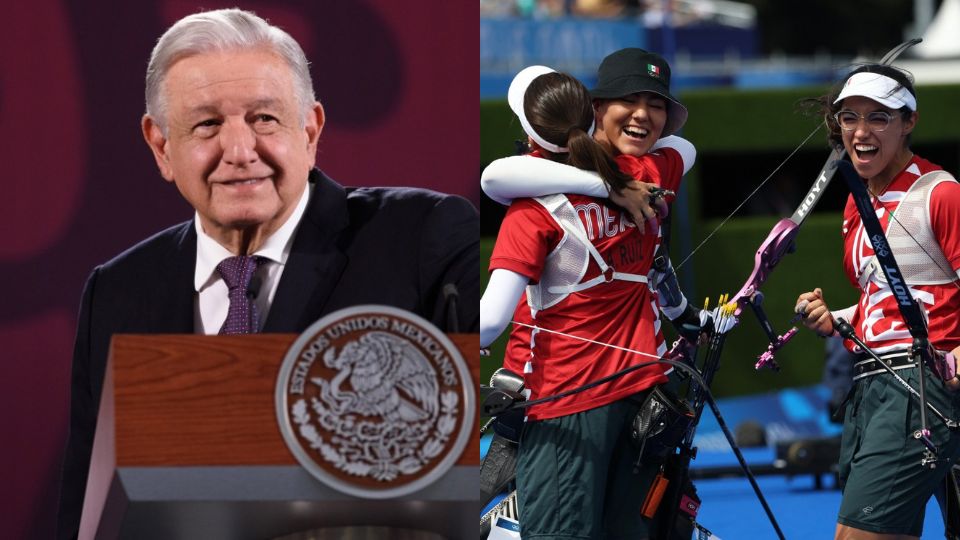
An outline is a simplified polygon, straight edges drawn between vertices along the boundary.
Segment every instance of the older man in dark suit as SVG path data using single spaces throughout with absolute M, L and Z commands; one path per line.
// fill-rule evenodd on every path
M 387 304 L 417 313 L 446 330 L 476 331 L 479 324 L 478 215 L 470 203 L 460 198 L 418 189 L 343 188 L 314 167 L 316 148 L 324 123 L 324 108 L 315 100 L 306 59 L 299 45 L 286 33 L 247 11 L 223 10 L 190 15 L 169 28 L 154 49 L 147 72 L 147 112 L 142 121 L 143 133 L 164 179 L 174 184 L 196 211 L 195 218 L 149 238 L 94 270 L 84 290 L 74 355 L 69 443 L 64 465 L 58 537 L 69 538 L 77 535 L 110 339 L 116 333 L 195 333 L 298 332 L 325 314 L 343 307 L 367 303 Z M 460 302 L 445 301 L 456 290 Z

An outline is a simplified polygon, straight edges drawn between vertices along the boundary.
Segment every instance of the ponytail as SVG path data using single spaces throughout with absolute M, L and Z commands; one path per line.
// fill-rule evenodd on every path
M 549 159 L 583 169 L 597 172 L 612 191 L 619 193 L 634 179 L 620 171 L 615 160 L 606 148 L 594 140 L 588 132 L 595 122 L 591 98 L 585 86 L 572 76 L 557 71 L 538 76 L 526 89 L 524 101 L 524 112 L 532 128 L 546 141 L 568 150 L 563 153 L 556 153 L 541 149 L 542 154 Z
M 582 129 L 575 127 L 570 132 L 568 140 L 569 154 L 566 163 L 577 168 L 596 171 L 612 191 L 619 194 L 634 179 L 621 171 L 614 159 L 606 149 Z

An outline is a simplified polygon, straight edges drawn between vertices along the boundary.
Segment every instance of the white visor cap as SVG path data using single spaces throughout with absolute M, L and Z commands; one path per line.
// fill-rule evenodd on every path
M 533 129 L 525 115 L 524 104 L 525 93 L 530 84 L 537 78 L 542 75 L 555 72 L 552 68 L 540 65 L 534 65 L 521 70 L 514 78 L 508 89 L 508 104 L 518 118 L 525 133 L 539 145 L 546 150 L 555 153 L 566 153 L 570 149 L 548 142 Z M 594 129 L 593 123 L 588 131 L 588 135 L 592 136 Z
M 908 90 L 895 80 L 882 74 L 866 72 L 861 72 L 855 74 L 848 79 L 838 97 L 833 104 L 837 104 L 847 97 L 856 96 L 865 97 L 875 101 L 886 107 L 896 110 L 906 106 L 912 111 L 917 111 L 916 99 Z

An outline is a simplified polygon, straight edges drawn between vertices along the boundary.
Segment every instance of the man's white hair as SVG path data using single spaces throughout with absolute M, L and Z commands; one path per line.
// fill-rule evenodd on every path
M 163 90 L 164 80 L 171 66 L 182 58 L 213 52 L 266 48 L 284 60 L 293 72 L 296 97 L 301 109 L 301 124 L 305 121 L 306 116 L 316 100 L 309 70 L 309 64 L 301 47 L 289 34 L 251 12 L 233 8 L 196 13 L 180 19 L 161 36 L 152 52 L 146 74 L 145 97 L 147 114 L 153 118 L 163 132 L 167 133 L 166 100 Z

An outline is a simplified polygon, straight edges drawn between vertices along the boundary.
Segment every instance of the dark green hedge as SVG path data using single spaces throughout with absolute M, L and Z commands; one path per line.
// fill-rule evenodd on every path
M 816 127 L 818 120 L 798 113 L 799 101 L 825 93 L 827 87 L 807 87 L 798 89 L 752 90 L 719 89 L 688 91 L 680 96 L 690 113 L 690 119 L 684 128 L 683 136 L 694 142 L 700 152 L 792 149 Z M 920 116 L 920 126 L 914 136 L 914 143 L 959 142 L 960 138 L 960 85 L 939 85 L 917 87 Z M 522 130 L 504 101 L 481 101 L 480 106 L 481 130 L 481 164 L 513 152 L 512 140 L 522 137 Z M 824 135 L 816 135 L 807 144 L 808 148 L 824 147 Z

